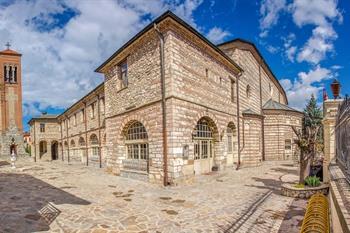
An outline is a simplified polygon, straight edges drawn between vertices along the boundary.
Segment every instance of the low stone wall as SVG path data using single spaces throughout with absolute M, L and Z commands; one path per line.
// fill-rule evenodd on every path
M 349 233 L 350 231 L 350 185 L 346 175 L 339 165 L 332 160 L 329 166 L 330 189 L 330 193 L 329 197 L 330 199 L 331 221 L 333 232 L 342 233 Z
M 326 197 L 328 194 L 329 186 L 326 184 L 322 184 L 321 186 L 317 187 L 312 187 L 298 188 L 292 187 L 291 184 L 283 184 L 281 189 L 282 193 L 282 195 L 295 198 L 301 198 L 306 199 L 310 198 L 313 194 L 320 193 L 325 195 Z

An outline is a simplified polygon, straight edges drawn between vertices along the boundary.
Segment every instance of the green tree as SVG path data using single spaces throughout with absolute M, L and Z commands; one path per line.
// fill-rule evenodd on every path
M 304 110 L 304 116 L 303 127 L 302 131 L 298 131 L 294 126 L 293 129 L 298 138 L 296 141 L 300 151 L 300 170 L 299 183 L 303 185 L 305 178 L 309 175 L 310 167 L 314 161 L 317 154 L 323 151 L 323 143 L 322 122 L 323 114 L 321 108 L 317 106 L 317 103 L 314 95 L 312 95 Z
M 317 140 L 319 143 L 323 143 L 323 124 L 322 126 L 323 113 L 321 109 L 317 104 L 317 102 L 315 97 L 312 93 L 311 97 L 304 110 L 303 132 L 305 135 L 307 127 L 314 128 L 319 126 L 319 130 L 317 134 Z

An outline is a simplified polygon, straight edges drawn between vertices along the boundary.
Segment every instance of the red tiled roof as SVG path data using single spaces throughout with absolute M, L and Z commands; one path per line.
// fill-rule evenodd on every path
M 21 54 L 15 51 L 10 49 L 5 49 L 7 50 L 0 51 L 0 54 L 5 55 L 12 55 L 21 56 Z

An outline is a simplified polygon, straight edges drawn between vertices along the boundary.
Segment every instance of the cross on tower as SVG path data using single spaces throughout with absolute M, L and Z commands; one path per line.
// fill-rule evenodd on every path
M 8 41 L 5 45 L 7 48 L 8 49 L 9 49 L 11 45 Z

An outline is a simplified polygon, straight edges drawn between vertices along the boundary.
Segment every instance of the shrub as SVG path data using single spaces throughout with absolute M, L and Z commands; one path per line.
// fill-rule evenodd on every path
M 309 176 L 305 178 L 305 182 L 308 186 L 315 187 L 319 186 L 321 184 L 320 179 L 319 177 L 313 176 Z

